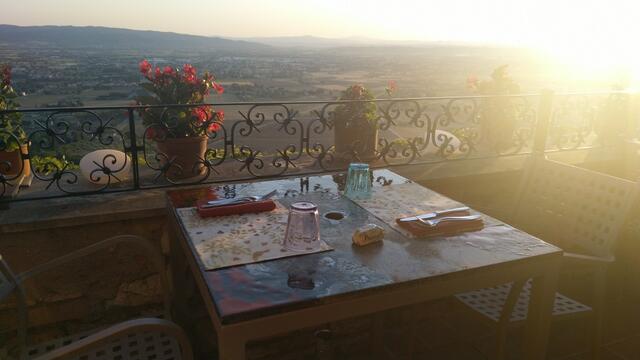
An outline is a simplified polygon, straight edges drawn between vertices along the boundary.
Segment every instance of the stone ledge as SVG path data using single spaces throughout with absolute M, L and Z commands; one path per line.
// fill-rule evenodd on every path
M 10 204 L 8 209 L 0 210 L 0 233 L 11 233 L 101 223 L 117 222 L 117 221 L 161 216 L 165 215 L 166 200 L 164 196 L 166 189 L 156 189 L 113 194 L 106 194 L 39 200 L 16 202 Z
M 393 169 L 398 174 L 417 182 L 446 179 L 448 178 L 495 174 L 522 170 L 531 154 L 519 154 L 494 157 L 470 159 L 453 159 L 449 161 L 439 162 L 435 162 L 431 164 L 398 166 Z M 596 163 L 616 160 L 621 160 L 621 154 L 618 149 L 612 148 L 596 148 L 592 149 L 583 149 L 549 152 L 545 155 L 550 159 L 571 164 Z

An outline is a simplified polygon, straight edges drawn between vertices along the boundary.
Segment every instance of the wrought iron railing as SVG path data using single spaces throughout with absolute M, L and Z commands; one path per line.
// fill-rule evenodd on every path
M 27 109 L 0 112 L 0 201 L 14 201 L 134 190 L 313 173 L 344 169 L 350 161 L 367 161 L 374 167 L 380 167 L 527 154 L 536 151 L 561 151 L 602 145 L 621 129 L 612 128 L 614 118 L 624 112 L 626 93 L 572 94 L 555 95 L 546 93 L 527 95 L 438 97 L 424 98 L 380 99 L 369 101 L 311 101 L 210 104 L 217 110 L 224 110 L 226 118 L 222 123 L 215 115 L 202 120 L 191 116 L 193 106 L 182 105 L 49 108 Z M 176 153 L 172 133 L 181 120 L 199 129 L 218 129 L 206 132 L 206 150 L 190 152 L 196 156 L 191 163 L 183 158 L 188 155 Z M 368 116 L 340 118 L 346 107 L 356 107 L 363 103 L 373 104 Z M 148 108 L 161 115 L 156 125 L 144 125 L 140 114 Z M 23 136 L 15 127 L 8 131 L 7 122 L 12 113 L 21 113 Z M 14 150 L 23 144 L 23 155 L 12 158 L 7 150 Z M 94 158 L 84 158 L 91 152 Z

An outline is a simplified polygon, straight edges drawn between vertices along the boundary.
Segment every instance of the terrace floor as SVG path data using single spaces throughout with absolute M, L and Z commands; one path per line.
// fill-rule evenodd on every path
M 492 328 L 482 321 L 478 321 L 477 315 L 466 308 L 450 300 L 445 300 L 439 303 L 430 304 L 430 308 L 420 322 L 420 331 L 416 338 L 414 358 L 461 359 L 486 359 L 491 352 L 494 342 Z M 605 323 L 605 331 L 601 359 L 622 360 L 640 359 L 640 309 L 632 302 L 611 299 Z M 548 359 L 567 360 L 590 359 L 588 331 L 590 327 L 588 318 L 559 321 L 553 322 L 549 345 Z M 522 355 L 519 350 L 522 337 L 522 328 L 513 328 L 509 335 L 507 359 L 521 359 Z M 407 336 L 407 331 L 392 331 L 394 335 L 390 346 L 398 359 L 408 358 L 408 354 L 402 352 L 403 347 L 402 342 Z
M 492 327 L 454 299 L 448 298 L 409 308 L 399 309 L 385 313 L 385 352 L 382 359 L 465 359 L 476 360 L 489 359 L 494 340 Z M 276 359 L 280 360 L 307 359 L 370 359 L 372 317 L 362 317 L 327 325 L 333 334 L 327 341 L 319 341 L 315 334 L 318 328 L 301 330 L 287 335 L 263 340 L 249 344 L 247 351 L 248 359 L 255 360 Z M 607 306 L 601 360 L 631 360 L 640 359 L 640 308 L 632 298 L 610 296 Z M 575 360 L 590 359 L 588 332 L 590 325 L 587 318 L 553 322 L 549 345 L 548 359 L 561 360 Z M 153 316 L 160 313 L 160 308 L 149 305 L 137 308 L 114 309 L 91 321 L 74 321 L 34 331 L 35 339 L 61 335 L 58 333 L 81 332 L 88 328 L 123 321 L 138 314 Z M 199 314 L 199 319 L 192 321 L 197 332 L 191 334 L 190 339 L 199 359 L 216 359 L 215 336 L 207 323 L 206 310 L 197 306 L 191 309 L 192 314 Z M 519 350 L 522 337 L 522 328 L 514 327 L 509 334 L 507 359 L 520 359 L 522 355 Z M 413 338 L 410 323 L 417 325 Z

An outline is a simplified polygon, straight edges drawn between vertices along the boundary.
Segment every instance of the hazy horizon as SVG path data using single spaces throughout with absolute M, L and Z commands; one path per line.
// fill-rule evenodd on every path
M 381 1 L 354 0 L 347 2 L 336 0 L 277 0 L 266 2 L 247 0 L 221 0 L 214 2 L 203 0 L 184 0 L 179 2 L 143 0 L 133 2 L 124 0 L 102 1 L 61 0 L 53 2 L 34 0 L 4 3 L 0 23 L 28 26 L 45 25 L 99 26 L 140 30 L 150 30 L 229 38 L 243 38 L 293 36 L 313 36 L 327 38 L 362 37 L 383 40 L 456 42 L 516 46 L 540 50 L 564 63 L 580 68 L 586 73 L 617 70 L 630 73 L 632 78 L 640 80 L 640 50 L 632 45 L 640 28 L 636 14 L 640 13 L 640 4 L 630 0 L 590 1 L 566 0 L 515 1 L 493 0 L 453 0 L 431 3 L 415 0 L 398 0 L 391 4 Z
M 198 36 L 229 39 L 232 40 L 237 39 L 241 40 L 246 39 L 288 38 L 302 38 L 307 37 L 311 38 L 335 40 L 369 40 L 390 43 L 445 43 L 449 41 L 443 40 L 418 40 L 396 39 L 387 39 L 368 36 L 363 36 L 349 35 L 333 37 L 327 36 L 321 36 L 309 34 L 285 35 L 281 35 L 269 36 L 265 35 L 247 36 L 224 36 L 215 34 L 209 35 L 195 34 L 176 31 L 169 31 L 153 29 L 145 29 L 129 27 L 119 27 L 99 25 L 85 25 L 63 24 L 38 24 L 28 25 L 12 23 L 4 23 L 0 22 L 0 25 L 23 27 L 62 27 L 91 28 L 122 29 L 122 30 L 147 31 L 178 34 L 181 35 Z M 507 47 L 519 47 L 514 44 L 506 44 L 486 42 L 460 41 L 450 41 L 452 43 L 459 43 L 482 46 L 483 45 L 491 46 L 491 45 Z

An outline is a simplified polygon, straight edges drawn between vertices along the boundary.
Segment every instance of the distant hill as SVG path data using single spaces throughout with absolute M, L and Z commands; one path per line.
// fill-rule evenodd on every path
M 306 35 L 304 36 L 292 36 L 270 37 L 261 37 L 238 38 L 236 39 L 254 42 L 272 46 L 285 47 L 325 48 L 340 47 L 361 46 L 397 45 L 400 44 L 406 45 L 411 44 L 415 44 L 418 42 L 398 41 L 391 41 L 375 39 L 371 38 L 359 37 L 329 38 Z
M 361 41 L 360 39 L 346 38 L 327 38 L 305 35 L 307 36 L 292 36 L 270 37 L 262 37 L 238 38 L 238 40 L 242 40 L 259 43 L 271 46 L 284 47 L 298 47 L 321 48 L 325 48 L 346 46 L 350 46 L 358 44 L 367 43 L 366 41 Z
M 0 45 L 15 47 L 27 47 L 31 46 L 65 48 L 79 48 L 149 50 L 195 50 L 227 52 L 231 53 L 264 52 L 270 49 L 269 45 L 240 40 L 232 40 L 215 37 L 198 36 L 156 31 L 145 31 L 103 27 L 49 26 L 20 26 L 0 24 Z
M 455 41 L 432 41 L 426 40 L 422 41 L 414 40 L 389 40 L 355 36 L 338 38 L 330 38 L 306 35 L 302 36 L 259 37 L 233 38 L 236 40 L 241 40 L 264 44 L 275 47 L 289 47 L 312 48 L 322 49 L 331 48 L 358 47 L 431 47 L 437 46 L 460 47 L 495 46 L 496 45 Z

